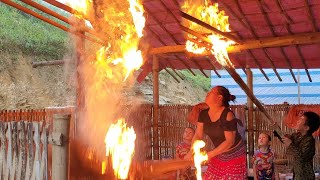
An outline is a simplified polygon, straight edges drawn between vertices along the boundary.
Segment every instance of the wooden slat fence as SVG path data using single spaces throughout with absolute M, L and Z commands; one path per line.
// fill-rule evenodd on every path
M 0 111 L 0 179 L 51 179 L 51 173 L 50 146 L 46 141 L 46 137 L 53 128 L 48 124 L 52 124 L 53 114 L 62 114 L 71 113 L 70 140 L 77 138 L 77 124 L 74 114 L 74 108 L 68 107 L 66 108 L 50 108 L 45 110 L 13 111 Z M 117 116 L 125 118 L 129 126 L 133 126 L 137 135 L 135 157 L 135 161 L 141 161 L 153 159 L 155 155 L 153 153 L 154 148 L 152 142 L 153 136 L 159 135 L 159 148 L 160 158 L 173 158 L 175 155 L 175 148 L 182 140 L 182 135 L 185 128 L 193 125 L 187 122 L 187 117 L 192 108 L 190 105 L 160 105 L 159 116 L 158 132 L 152 132 L 153 122 L 152 118 L 153 108 L 151 104 L 145 104 L 137 107 L 129 106 L 123 106 L 123 111 Z M 254 146 L 257 150 L 257 141 L 258 135 L 262 132 L 266 132 L 272 136 L 272 147 L 279 159 L 286 158 L 285 152 L 285 148 L 280 141 L 274 138 L 268 120 L 257 108 L 254 112 Z M 286 133 L 292 133 L 292 130 L 286 127 L 283 121 L 290 107 L 289 105 L 269 105 L 265 106 L 267 111 L 279 124 Z M 245 106 L 231 106 L 237 117 L 245 123 L 247 118 L 247 110 Z M 314 160 L 314 168 L 319 171 L 320 158 L 319 157 L 319 137 L 316 137 L 316 156 Z M 101 164 L 95 160 L 90 166 L 96 166 L 100 168 Z M 211 142 L 206 137 L 207 148 L 212 146 Z M 84 152 L 88 153 L 87 147 Z M 83 179 L 90 179 L 90 177 L 82 178 Z M 73 165 L 71 160 L 71 166 Z
M 1 140 L 0 149 L 0 179 L 9 180 L 19 179 L 32 180 L 37 180 L 48 179 L 48 163 L 47 159 L 48 145 L 47 141 L 48 131 L 48 127 L 45 121 L 45 110 L 39 110 L 25 111 L 19 110 L 21 111 L 0 111 L 0 142 Z

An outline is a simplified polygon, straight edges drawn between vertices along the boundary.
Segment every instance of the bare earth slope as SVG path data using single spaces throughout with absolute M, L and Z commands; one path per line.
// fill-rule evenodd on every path
M 66 78 L 63 66 L 53 66 L 32 68 L 31 63 L 34 57 L 26 56 L 17 53 L 17 55 L 10 55 L 3 52 L 0 55 L 0 109 L 35 109 L 56 106 L 64 106 L 73 105 L 75 98 L 72 78 Z M 194 104 L 203 100 L 206 92 L 201 88 L 195 88 L 191 81 L 185 80 L 178 83 L 166 73 L 160 72 L 160 104 Z M 138 97 L 144 103 L 152 103 L 152 75 L 149 75 L 143 83 L 136 83 L 132 89 L 128 89 L 124 94 L 128 100 Z

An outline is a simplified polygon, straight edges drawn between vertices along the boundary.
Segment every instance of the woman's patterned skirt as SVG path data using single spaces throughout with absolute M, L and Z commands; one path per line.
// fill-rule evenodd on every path
M 208 168 L 205 174 L 203 179 L 208 180 L 240 180 L 247 179 L 246 157 L 246 147 L 244 141 L 240 141 L 239 144 L 229 151 L 221 154 L 217 156 L 210 159 L 208 164 Z

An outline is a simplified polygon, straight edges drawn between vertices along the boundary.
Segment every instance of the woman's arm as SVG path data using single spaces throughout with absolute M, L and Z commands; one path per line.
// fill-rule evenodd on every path
M 209 159 L 218 155 L 229 150 L 233 145 L 235 141 L 236 137 L 236 131 L 224 131 L 225 141 L 224 141 L 217 147 L 211 151 L 208 152 L 208 157 Z M 226 121 L 231 121 L 235 119 L 233 112 L 229 112 L 227 115 Z
M 194 141 L 199 140 L 203 138 L 203 123 L 198 122 L 197 125 L 197 127 L 194 135 L 192 139 L 192 143 L 193 145 Z
M 209 159 L 218 155 L 229 150 L 232 146 L 234 144 L 236 135 L 236 131 L 224 131 L 224 133 L 226 140 L 224 141 L 217 147 L 211 151 L 208 152 L 208 157 Z

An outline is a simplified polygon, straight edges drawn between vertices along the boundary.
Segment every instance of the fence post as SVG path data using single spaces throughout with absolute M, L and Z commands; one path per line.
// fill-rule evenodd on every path
M 49 143 L 53 144 L 52 149 L 52 179 L 55 180 L 67 180 L 68 178 L 68 166 L 69 168 L 68 161 L 69 139 L 69 129 L 71 116 L 69 113 L 68 115 L 64 114 L 63 115 L 59 114 L 60 115 L 56 114 L 54 115 L 53 126 L 53 132 L 49 138 Z

